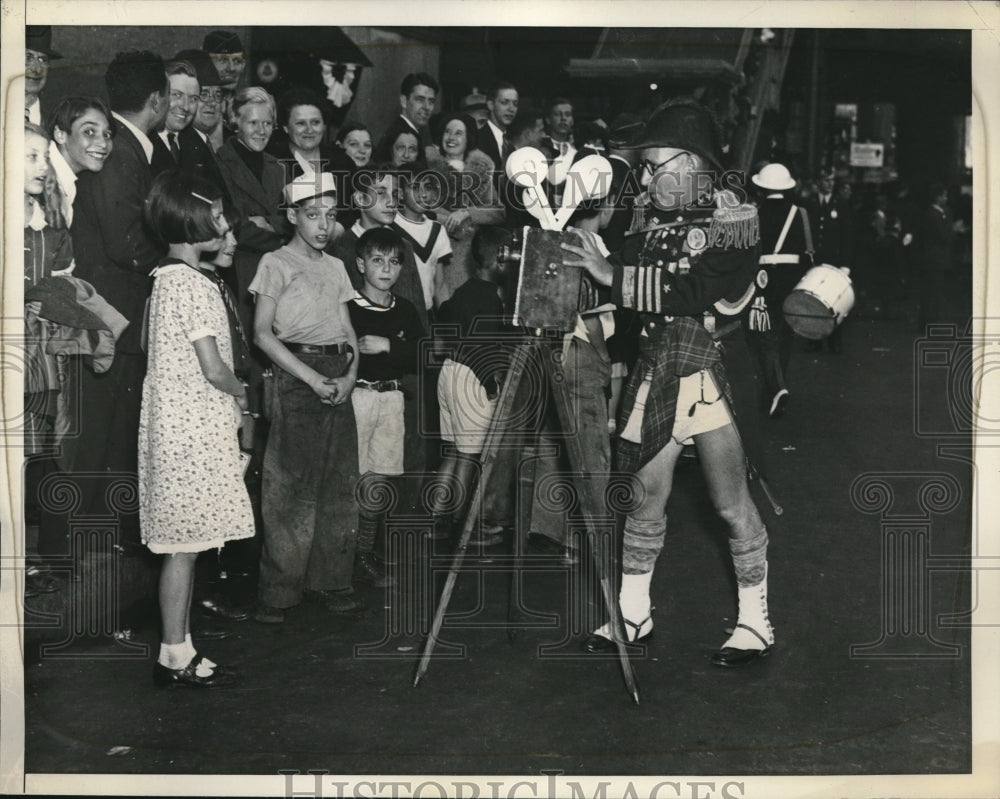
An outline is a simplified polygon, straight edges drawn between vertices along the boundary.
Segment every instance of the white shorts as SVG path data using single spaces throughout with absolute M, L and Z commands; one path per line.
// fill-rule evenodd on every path
M 399 475 L 403 473 L 404 421 L 404 394 L 399 390 L 380 392 L 358 386 L 352 391 L 351 396 L 357 427 L 359 475 L 370 472 L 383 475 Z
M 674 421 L 671 437 L 677 444 L 691 445 L 693 436 L 727 426 L 731 421 L 725 399 L 720 393 L 710 371 L 703 370 L 695 374 L 680 378 Z M 641 443 L 641 430 L 645 407 L 650 387 L 650 379 L 648 375 L 637 391 L 635 403 L 621 435 L 623 439 L 637 443 Z M 695 411 L 689 415 L 693 406 Z
M 440 427 L 442 439 L 454 444 L 459 452 L 466 454 L 479 454 L 482 450 L 487 430 L 492 419 L 497 400 L 488 399 L 486 392 L 472 370 L 463 364 L 447 359 L 443 364 L 438 381 L 438 401 L 440 409 Z

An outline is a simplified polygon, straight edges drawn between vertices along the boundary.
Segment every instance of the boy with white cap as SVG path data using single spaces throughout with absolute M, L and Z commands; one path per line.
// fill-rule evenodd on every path
M 298 604 L 304 594 L 323 602 L 331 612 L 344 613 L 361 608 L 352 595 L 351 583 L 357 534 L 357 508 L 353 493 L 358 476 L 358 459 L 344 454 L 357 452 L 356 423 L 350 398 L 357 376 L 357 341 L 347 308 L 355 293 L 342 262 L 324 252 L 336 225 L 336 183 L 330 173 L 308 173 L 286 186 L 287 218 L 296 231 L 287 245 L 263 256 L 249 291 L 256 296 L 254 340 L 274 365 L 273 402 L 269 403 L 270 428 L 263 463 L 262 504 L 264 535 L 256 620 L 265 623 L 282 623 L 286 609 Z

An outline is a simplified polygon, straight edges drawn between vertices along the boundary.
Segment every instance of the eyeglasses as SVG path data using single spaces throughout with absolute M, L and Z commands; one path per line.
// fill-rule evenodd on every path
M 640 165 L 640 175 L 648 172 L 650 176 L 651 176 L 671 162 L 684 155 L 689 155 L 688 151 L 682 151 L 674 156 L 658 164 L 656 164 L 644 159 Z
M 223 93 L 221 89 L 217 89 L 213 90 L 209 89 L 203 89 L 199 96 L 201 102 L 206 103 L 218 103 L 222 101 L 223 97 Z

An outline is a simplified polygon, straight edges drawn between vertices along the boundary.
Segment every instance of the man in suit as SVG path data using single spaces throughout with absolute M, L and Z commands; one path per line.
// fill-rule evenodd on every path
M 433 76 L 423 72 L 408 74 L 402 82 L 400 92 L 401 113 L 388 127 L 375 150 L 377 161 L 388 162 L 391 158 L 391 146 L 401 131 L 410 131 L 417 135 L 423 154 L 433 143 L 427 126 L 436 102 L 440 86 Z
M 578 148 L 574 146 L 573 128 L 574 122 L 572 103 L 566 97 L 554 97 L 549 101 L 546 111 L 546 125 L 547 137 L 543 140 L 541 150 L 549 160 L 550 203 L 556 207 L 560 205 L 567 172 L 570 166 L 576 159 Z
M 51 26 L 37 26 L 27 25 L 26 29 L 25 84 L 25 119 L 39 126 L 43 126 L 43 118 L 40 101 L 40 95 L 46 83 L 50 60 L 63 57 L 51 47 Z
M 246 64 L 246 56 L 239 36 L 231 31 L 215 30 L 206 35 L 203 40 L 202 50 L 208 53 L 220 77 L 223 94 L 219 117 L 214 128 L 206 131 L 216 151 L 222 146 L 224 139 L 225 121 L 230 110 L 233 97 L 238 86 L 246 84 L 241 82 Z
M 154 149 L 151 166 L 154 177 L 162 172 L 182 165 L 182 158 L 180 134 L 191 125 L 196 110 L 200 100 L 200 86 L 194 66 L 187 61 L 175 60 L 166 64 L 166 71 L 168 82 L 168 107 L 163 126 L 152 138 Z
M 851 210 L 847 203 L 835 194 L 835 174 L 832 169 L 821 174 L 818 183 L 818 191 L 814 198 L 806 205 L 807 214 L 812 223 L 815 249 L 814 260 L 815 264 L 826 264 L 838 267 L 852 266 L 852 241 Z M 842 325 L 836 328 L 826 340 L 828 349 L 835 354 L 842 350 Z M 811 342 L 806 351 L 817 351 L 822 348 L 821 342 Z
M 154 146 L 149 136 L 161 125 L 167 112 L 167 82 L 161 57 L 145 50 L 117 54 L 104 74 L 113 117 L 118 124 L 115 145 L 102 170 L 79 174 L 71 232 L 76 263 L 76 275 L 89 283 L 130 322 L 117 343 L 114 361 L 109 370 L 99 376 L 84 368 L 81 373 L 81 434 L 76 444 L 73 471 L 106 473 L 109 480 L 118 475 L 136 473 L 138 423 L 142 384 L 146 363 L 140 343 L 145 303 L 152 285 L 149 273 L 166 251 L 145 226 L 142 210 L 152 182 L 151 162 Z M 82 512 L 105 513 L 103 487 L 87 482 L 92 489 L 83 501 Z M 135 532 L 124 519 L 126 537 Z
M 519 102 L 518 91 L 514 85 L 504 80 L 493 85 L 487 94 L 486 104 L 488 112 L 484 133 L 479 136 L 478 148 L 491 158 L 499 171 L 503 170 L 506 160 L 513 148 L 507 136 L 507 131 L 517 114 Z
M 181 162 L 182 167 L 205 175 L 226 192 L 226 187 L 215 157 L 214 148 L 210 135 L 221 117 L 223 97 L 222 80 L 209 55 L 205 51 L 189 49 L 178 52 L 174 57 L 174 61 L 183 61 L 194 67 L 200 89 L 199 100 L 196 106 L 191 124 L 183 128 L 179 134 Z

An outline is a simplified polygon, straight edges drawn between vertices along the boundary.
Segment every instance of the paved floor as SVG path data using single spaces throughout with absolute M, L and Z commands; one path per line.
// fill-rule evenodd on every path
M 400 594 L 366 590 L 369 610 L 356 620 L 328 616 L 318 605 L 302 604 L 281 627 L 229 622 L 233 637 L 199 647 L 217 661 L 240 667 L 242 686 L 218 692 L 157 691 L 149 678 L 158 638 L 154 623 L 135 623 L 132 641 L 151 645 L 149 656 L 128 658 L 115 643 L 75 643 L 59 657 L 39 655 L 39 645 L 60 639 L 58 630 L 29 629 L 25 676 L 27 772 L 275 774 L 279 769 L 325 769 L 333 773 L 510 774 L 559 769 L 569 774 L 868 774 L 965 772 L 971 765 L 970 639 L 959 615 L 971 605 L 968 574 L 931 567 L 968 550 L 971 524 L 969 464 L 937 452 L 953 428 L 946 367 L 920 360 L 912 322 L 859 317 L 848 320 L 842 354 L 795 352 L 789 413 L 763 430 L 767 473 L 785 513 L 777 518 L 754 488 L 770 532 L 771 613 L 778 641 L 772 657 L 740 671 L 712 668 L 707 657 L 724 640 L 736 611 L 723 527 L 710 510 L 697 465 L 681 471 L 669 511 L 670 533 L 653 581 L 655 633 L 645 651 L 632 656 L 642 695 L 638 707 L 627 696 L 617 661 L 580 655 L 570 637 L 585 621 L 571 611 L 570 574 L 549 556 L 549 571 L 533 570 L 524 577 L 524 605 L 553 619 L 548 627 L 522 630 L 511 642 L 504 629 L 508 585 L 504 573 L 471 566 L 461 578 L 439 653 L 419 688 L 411 687 L 423 617 L 414 608 L 412 582 Z M 131 747 L 118 757 L 107 753 L 116 746 Z M 945 349 L 959 346 L 943 335 Z

